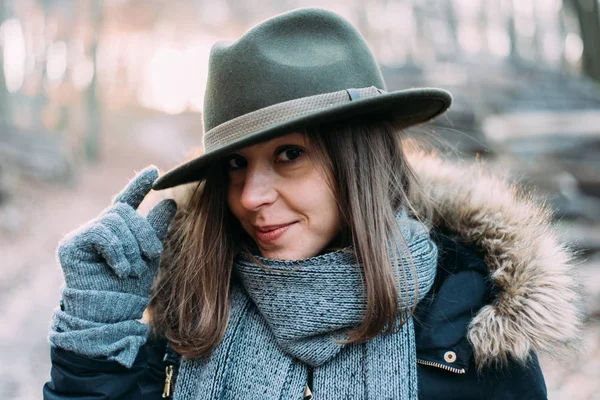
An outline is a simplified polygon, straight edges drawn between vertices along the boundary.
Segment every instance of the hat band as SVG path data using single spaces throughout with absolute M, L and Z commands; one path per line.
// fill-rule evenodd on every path
M 385 92 L 373 86 L 366 88 L 344 90 L 300 98 L 280 103 L 248 113 L 223 123 L 208 131 L 204 137 L 205 152 L 210 152 L 229 144 L 248 135 L 285 122 L 291 121 L 302 116 L 350 102 L 354 100 L 376 96 Z

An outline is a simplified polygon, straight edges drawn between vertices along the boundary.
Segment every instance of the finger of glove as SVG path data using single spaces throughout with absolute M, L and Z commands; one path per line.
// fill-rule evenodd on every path
M 86 248 L 90 249 L 104 260 L 116 275 L 120 278 L 124 278 L 130 275 L 132 268 L 124 253 L 123 246 L 120 240 L 109 228 L 99 221 L 98 221 L 77 236 L 78 242 L 74 247 Z
M 107 227 L 118 239 L 121 244 L 121 249 L 124 255 L 131 267 L 130 272 L 128 276 L 140 277 L 148 271 L 148 267 L 146 263 L 142 258 L 139 245 L 138 240 L 128 224 L 121 216 L 115 213 L 109 213 L 102 220 L 103 225 Z M 126 207 L 132 210 L 129 206 L 122 204 L 123 207 Z
M 133 208 L 126 204 L 117 204 L 111 208 L 110 212 L 115 214 L 122 218 L 132 232 L 134 233 L 136 241 L 136 246 L 138 246 L 139 250 L 148 260 L 152 260 L 160 256 L 162 249 L 162 243 L 154 229 L 147 220 L 147 219 L 138 214 Z
M 129 183 L 115 198 L 113 202 L 114 204 L 123 203 L 130 205 L 133 209 L 137 209 L 147 194 L 148 194 L 152 187 L 153 182 L 159 177 L 158 169 L 154 166 L 149 166 L 136 175 Z
M 99 256 L 89 242 L 89 232 L 90 226 L 89 224 L 71 232 L 60 241 L 57 250 L 57 256 L 63 267 L 73 262 L 96 262 L 99 260 Z
M 175 201 L 171 199 L 165 199 L 155 206 L 148 214 L 147 219 L 148 223 L 152 226 L 155 231 L 158 238 L 162 241 L 166 234 L 169 226 L 177 210 L 177 205 Z

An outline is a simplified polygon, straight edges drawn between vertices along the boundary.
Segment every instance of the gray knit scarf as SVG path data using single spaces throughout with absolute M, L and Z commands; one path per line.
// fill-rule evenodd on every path
M 353 399 L 357 400 L 392 399 L 417 399 L 417 365 L 413 322 L 411 317 L 396 334 L 380 335 L 365 343 L 339 344 L 331 339 L 345 339 L 344 333 L 361 322 L 366 309 L 361 270 L 354 253 L 345 249 L 297 261 L 285 261 L 256 257 L 267 269 L 263 268 L 246 255 L 238 255 L 234 265 L 236 278 L 232 284 L 232 308 L 224 339 L 208 358 L 183 360 L 175 389 L 175 400 L 285 399 L 301 400 L 308 378 L 309 366 L 313 368 L 313 384 L 311 388 L 315 400 Z M 425 228 L 402 211 L 397 216 L 398 225 L 402 234 L 400 249 L 406 243 L 415 268 L 408 267 L 398 280 L 399 296 L 404 307 L 412 308 L 431 288 L 436 273 L 437 249 Z M 403 265 L 410 265 L 408 255 L 404 253 L 398 255 Z M 418 288 L 418 299 L 414 299 L 415 283 Z

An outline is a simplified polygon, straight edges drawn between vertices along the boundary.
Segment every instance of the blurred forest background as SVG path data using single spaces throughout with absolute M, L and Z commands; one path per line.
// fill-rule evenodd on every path
M 556 223 L 561 235 L 581 252 L 579 272 L 586 295 L 586 324 L 581 351 L 560 362 L 548 357 L 541 359 L 551 399 L 593 399 L 600 393 L 600 211 L 600 0 L 322 0 L 317 3 L 299 0 L 260 1 L 212 0 L 0 0 L 0 285 L 0 398 L 40 399 L 42 385 L 49 377 L 49 352 L 46 335 L 52 310 L 58 303 L 62 274 L 53 256 L 61 236 L 98 214 L 135 173 L 151 163 L 168 170 L 201 144 L 201 110 L 210 47 L 215 40 L 237 38 L 251 26 L 275 14 L 300 7 L 316 6 L 332 10 L 351 20 L 366 37 L 382 67 L 390 91 L 415 86 L 437 86 L 449 89 L 456 99 L 450 112 L 434 124 L 413 129 L 438 138 L 439 145 L 450 145 L 461 158 L 482 158 L 511 177 L 537 189 L 556 209 Z

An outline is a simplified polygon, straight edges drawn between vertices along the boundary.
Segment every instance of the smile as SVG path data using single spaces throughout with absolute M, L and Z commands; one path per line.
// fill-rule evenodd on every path
M 256 230 L 256 236 L 258 240 L 264 243 L 268 243 L 273 242 L 280 238 L 289 228 L 297 222 L 292 223 L 271 228 Z

